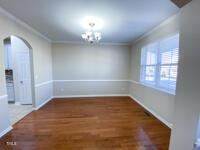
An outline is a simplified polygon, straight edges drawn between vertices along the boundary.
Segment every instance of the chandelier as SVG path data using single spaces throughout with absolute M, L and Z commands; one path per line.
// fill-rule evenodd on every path
M 95 25 L 95 23 L 90 23 L 88 24 L 89 26 L 89 30 L 82 34 L 82 38 L 86 41 L 90 43 L 97 43 L 101 40 L 102 36 L 101 38 L 101 33 L 100 32 L 96 32 L 94 31 Z

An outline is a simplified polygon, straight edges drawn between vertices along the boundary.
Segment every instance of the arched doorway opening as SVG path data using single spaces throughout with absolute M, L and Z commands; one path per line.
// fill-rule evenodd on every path
M 34 100 L 34 88 L 33 65 L 32 48 L 31 46 L 27 41 L 20 37 L 16 36 L 10 36 L 6 38 L 5 38 L 3 42 L 4 42 L 4 60 L 5 70 L 6 84 L 8 99 L 10 119 L 12 124 L 14 124 L 20 120 L 25 116 L 31 112 L 35 103 Z

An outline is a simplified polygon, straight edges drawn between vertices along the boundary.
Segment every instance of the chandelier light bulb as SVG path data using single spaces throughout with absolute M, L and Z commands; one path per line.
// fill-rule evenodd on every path
M 95 32 L 96 27 L 96 23 L 94 22 L 89 22 L 87 23 L 88 27 L 89 27 L 87 31 L 81 35 L 84 40 L 90 43 L 96 43 L 100 41 L 102 37 L 101 35 L 103 35 L 99 32 Z
M 91 36 L 92 34 L 92 32 L 90 31 L 88 31 L 84 33 L 88 36 Z
M 104 25 L 104 21 L 101 19 L 96 17 L 90 16 L 86 16 L 86 18 L 85 16 L 81 22 L 82 27 L 87 30 L 86 31 L 86 32 L 81 35 L 82 39 L 83 39 L 88 42 L 91 43 L 95 43 L 99 42 L 102 38 L 102 34 L 99 32 L 95 32 L 97 31 L 101 29 L 102 29 L 102 28 Z
M 82 34 L 82 38 L 85 39 L 87 38 L 87 35 L 86 34 Z
M 95 37 L 101 37 L 101 33 L 99 32 L 95 32 L 94 35 L 95 33 Z

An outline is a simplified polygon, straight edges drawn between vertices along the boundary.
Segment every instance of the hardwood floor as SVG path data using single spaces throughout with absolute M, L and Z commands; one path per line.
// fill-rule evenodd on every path
M 14 129 L 2 138 L 0 140 L 0 150 L 74 150 L 167 150 L 169 145 L 170 129 L 163 124 L 153 116 L 149 116 L 142 107 L 141 107 L 129 97 L 102 97 L 100 98 L 83 98 L 55 99 L 49 102 L 49 103 L 39 110 L 31 113 L 23 119 L 14 125 Z M 15 143 L 8 143 L 13 142 Z

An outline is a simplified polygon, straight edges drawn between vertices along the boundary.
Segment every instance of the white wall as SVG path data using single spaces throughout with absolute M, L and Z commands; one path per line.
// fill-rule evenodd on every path
M 134 43 L 133 42 L 132 48 L 131 61 L 132 59 L 131 66 L 131 73 L 130 77 L 133 82 L 130 83 L 130 94 L 141 103 L 150 110 L 152 111 L 160 117 L 164 119 L 169 126 L 173 125 L 173 120 L 174 100 L 174 95 L 169 94 L 149 87 L 145 86 L 140 83 L 140 67 L 141 51 L 142 47 L 148 44 L 162 39 L 175 34 L 179 32 L 179 14 L 177 15 L 172 17 L 167 20 L 147 34 Z
M 0 122 L 1 120 L 0 127 L 0 137 L 4 134 L 2 133 L 6 131 L 5 130 L 9 128 L 11 122 L 10 121 L 8 110 L 8 107 L 7 96 L 3 95 L 5 96 L 0 96 Z
M 200 80 L 199 81 L 200 73 L 199 69 L 200 63 L 200 53 L 199 49 L 200 45 L 200 23 L 199 19 L 200 9 L 200 0 L 194 0 L 181 10 L 180 19 L 180 60 L 178 81 L 177 90 L 177 94 L 174 100 L 174 96 L 139 84 L 140 62 L 140 53 L 141 47 L 147 44 L 179 32 L 179 15 L 167 21 L 151 32 L 133 44 L 132 51 L 126 46 L 111 46 L 107 45 L 101 46 L 94 46 L 67 44 L 53 44 L 53 79 L 57 81 L 54 84 L 54 94 L 57 96 L 66 96 L 106 94 L 129 94 L 128 89 L 130 85 L 130 94 L 137 99 L 141 103 L 158 114 L 168 122 L 173 124 L 172 135 L 170 147 L 171 150 L 192 150 L 196 138 L 198 121 L 200 112 L 199 90 Z M 0 33 L 0 64 L 0 133 L 6 129 L 10 124 L 8 117 L 7 101 L 5 96 L 1 96 L 6 94 L 3 58 L 3 39 L 11 35 L 17 35 L 27 40 L 33 48 L 33 56 L 34 68 L 36 104 L 37 106 L 44 102 L 47 98 L 51 97 L 52 86 L 51 54 L 51 44 L 41 37 L 37 35 L 32 31 L 17 23 L 0 12 L 0 25 L 1 23 Z M 134 81 L 130 83 L 121 80 L 130 80 Z M 129 67 L 131 67 L 131 71 L 129 75 Z M 175 106 L 175 112 L 173 111 Z
M 172 132 L 171 139 L 170 150 L 193 150 L 193 144 L 195 144 L 197 131 L 200 112 L 200 87 L 199 89 L 200 83 L 200 18 L 199 20 L 200 12 L 200 0 L 194 0 L 189 4 L 181 9 L 180 18 L 180 50 L 181 48 L 180 57 L 179 67 L 178 74 L 179 74 L 177 82 L 177 93 L 175 99 L 174 125 Z
M 54 96 L 65 96 L 88 95 L 121 95 L 128 94 L 129 83 L 121 80 L 129 80 L 130 60 L 130 46 L 108 45 L 98 45 L 76 44 L 52 44 L 53 65 L 53 69 L 54 89 Z
M 0 27 L 1 25 L 0 32 L 0 96 L 4 97 L 7 93 L 6 94 L 5 74 L 4 61 L 3 40 L 8 37 L 12 35 L 15 35 L 21 37 L 27 41 L 29 42 L 33 49 L 33 61 L 35 81 L 34 85 L 35 84 L 36 85 L 35 90 L 36 92 L 34 93 L 36 97 L 35 102 L 36 106 L 37 106 L 43 103 L 46 99 L 46 97 L 51 97 L 52 95 L 50 88 L 46 88 L 45 84 L 40 84 L 46 81 L 52 80 L 52 64 L 51 47 L 51 43 L 49 42 L 45 39 L 38 33 L 23 23 L 21 23 L 15 18 L 1 9 L 0 10 Z M 4 99 L 0 99 L 0 133 L 10 126 L 7 106 L 7 98 L 2 98 Z M 37 88 L 42 88 L 44 92 L 47 96 L 45 97 L 41 97 L 38 95 L 42 94 L 38 92 Z M 52 86 L 52 82 L 48 83 L 50 87 Z

